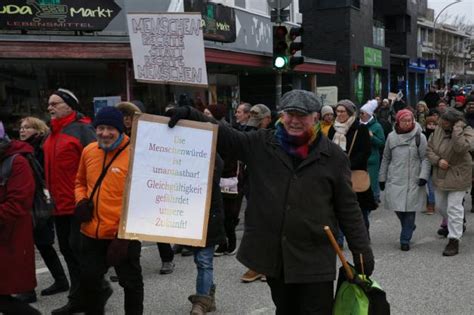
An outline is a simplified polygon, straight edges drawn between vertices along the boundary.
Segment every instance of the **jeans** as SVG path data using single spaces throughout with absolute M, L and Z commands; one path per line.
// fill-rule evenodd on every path
M 409 244 L 415 229 L 415 224 L 416 212 L 401 212 L 397 211 L 395 212 L 401 224 L 400 243 L 401 244 Z
M 162 263 L 167 262 L 172 262 L 174 258 L 174 253 L 169 243 L 157 243 L 157 245 L 159 253 Z
M 435 196 L 433 184 L 432 179 L 431 175 L 427 183 L 428 191 L 428 204 L 434 205 L 435 203 Z
M 199 295 L 210 295 L 210 290 L 213 284 L 213 264 L 214 250 L 214 246 L 209 246 L 202 248 L 194 248 L 194 261 L 197 267 L 196 292 Z
M 276 315 L 312 314 L 325 315 L 332 315 L 333 299 L 333 281 L 310 283 L 292 283 L 290 284 L 284 283 L 284 279 L 267 277 L 267 282 L 271 290 L 272 299 L 276 307 Z
M 463 199 L 467 191 L 446 191 L 435 189 L 436 208 L 442 216 L 443 218 L 448 220 L 447 222 L 448 232 L 449 230 L 448 238 L 453 239 L 461 239 L 463 232 L 463 222 L 464 214 Z

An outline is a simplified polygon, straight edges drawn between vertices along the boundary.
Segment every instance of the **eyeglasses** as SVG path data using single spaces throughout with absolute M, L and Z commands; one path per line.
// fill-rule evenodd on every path
M 48 106 L 56 107 L 58 105 L 62 103 L 66 103 L 64 102 L 60 102 L 62 101 L 58 102 L 52 102 L 48 103 Z

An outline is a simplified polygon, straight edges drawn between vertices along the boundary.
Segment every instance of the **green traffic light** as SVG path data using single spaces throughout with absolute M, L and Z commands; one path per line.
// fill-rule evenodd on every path
M 285 68 L 288 62 L 287 58 L 282 56 L 277 56 L 274 60 L 274 67 L 278 69 L 280 69 Z

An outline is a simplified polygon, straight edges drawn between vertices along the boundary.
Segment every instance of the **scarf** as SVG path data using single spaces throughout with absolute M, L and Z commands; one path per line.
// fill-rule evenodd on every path
M 99 147 L 105 151 L 107 153 L 112 151 L 116 149 L 121 143 L 124 137 L 124 135 L 125 134 L 121 133 L 115 142 L 108 147 L 105 147 L 99 143 Z
M 366 122 L 361 121 L 363 120 L 359 120 L 360 123 L 364 125 L 368 125 L 374 118 L 373 116 L 374 115 L 370 116 L 370 119 Z
M 309 152 L 310 145 L 314 142 L 318 135 L 320 131 L 319 124 L 315 125 L 309 130 L 303 134 L 299 136 L 295 136 L 289 135 L 281 119 L 279 119 L 275 125 L 276 129 L 276 133 L 275 133 L 277 141 L 285 152 L 290 155 L 299 158 L 304 159 L 308 156 Z
M 334 124 L 335 133 L 333 138 L 333 142 L 338 145 L 339 145 L 341 149 L 345 152 L 346 152 L 347 142 L 346 134 L 354 122 L 355 120 L 355 115 L 352 115 L 346 122 L 342 123 L 341 123 L 336 120 Z

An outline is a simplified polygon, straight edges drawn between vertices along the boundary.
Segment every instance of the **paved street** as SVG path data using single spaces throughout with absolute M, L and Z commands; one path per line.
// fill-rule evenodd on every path
M 392 308 L 392 314 L 448 314 L 465 315 L 474 314 L 474 300 L 472 296 L 474 289 L 472 266 L 474 262 L 474 215 L 467 206 L 466 216 L 469 226 L 460 246 L 460 254 L 454 257 L 443 257 L 441 254 L 447 241 L 435 234 L 441 219 L 439 215 L 430 216 L 419 214 L 417 218 L 417 226 L 411 250 L 407 252 L 400 252 L 398 243 L 399 223 L 393 212 L 379 209 L 371 214 L 371 227 L 372 243 L 376 257 L 376 270 L 373 278 L 377 280 L 386 291 Z M 192 258 L 177 256 L 175 260 L 177 270 L 171 275 L 159 275 L 160 259 L 155 244 L 145 243 L 142 254 L 142 263 L 145 282 L 145 314 L 188 314 L 191 306 L 186 297 L 193 293 L 196 273 Z M 235 256 L 215 258 L 215 278 L 217 285 L 217 314 L 273 314 L 274 309 L 266 283 L 260 282 L 248 284 L 240 283 L 239 278 L 246 269 L 236 261 Z M 55 307 L 62 306 L 66 301 L 66 293 L 46 298 L 41 296 L 35 306 L 47 315 Z M 114 293 L 107 306 L 107 314 L 122 314 L 123 297 L 121 288 L 114 282 Z M 38 289 L 42 289 L 51 283 L 52 278 L 39 257 L 37 258 L 38 280 Z M 240 225 L 239 239 L 242 234 Z

